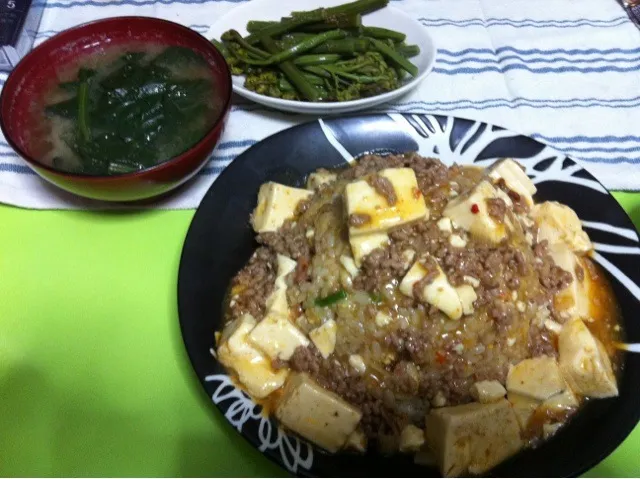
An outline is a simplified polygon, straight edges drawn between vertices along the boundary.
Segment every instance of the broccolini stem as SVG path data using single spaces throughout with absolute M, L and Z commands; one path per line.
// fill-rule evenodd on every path
M 405 70 L 410 74 L 415 77 L 418 75 L 418 68 L 408 60 L 404 57 L 398 53 L 391 47 L 387 45 L 383 42 L 373 38 L 369 38 L 375 48 L 392 63 L 397 66 Z
M 364 53 L 372 49 L 371 44 L 368 38 L 346 38 L 341 40 L 334 40 L 328 41 L 312 50 L 311 53 L 330 53 L 343 54 L 347 55 L 357 53 Z
M 310 24 L 299 27 L 299 30 L 303 32 L 320 32 L 337 28 L 346 29 L 360 28 L 362 25 L 361 14 L 342 14 L 327 18 L 324 22 Z
M 241 59 L 246 63 L 252 65 L 264 66 L 276 64 L 292 59 L 292 58 L 312 49 L 329 40 L 343 38 L 347 35 L 343 30 L 332 30 L 317 35 L 287 49 L 271 55 L 270 57 L 263 60 L 257 60 L 246 58 Z M 277 51 L 277 47 L 274 43 L 274 47 Z
M 210 39 L 211 42 L 218 50 L 224 57 L 225 59 L 229 59 L 230 54 L 229 50 L 219 41 L 215 39 Z
M 314 21 L 321 21 L 330 16 L 338 14 L 363 14 L 383 8 L 387 5 L 389 0 L 359 0 L 348 3 L 329 8 L 321 8 L 309 11 L 295 11 L 290 14 L 295 19 L 310 19 Z
M 270 57 L 269 53 L 254 46 L 247 43 L 243 37 L 235 30 L 229 30 L 222 35 L 222 39 L 225 40 L 236 42 L 246 50 L 250 53 L 252 53 L 259 58 L 266 59 Z
M 282 61 L 278 66 L 287 79 L 306 100 L 315 102 L 321 100 L 320 93 L 309 82 L 298 68 L 291 61 Z M 278 50 L 272 38 L 264 34 L 261 39 L 262 46 L 270 53 L 274 55 L 278 54 Z
M 272 27 L 280 22 L 274 21 L 262 21 L 252 20 L 247 23 L 246 28 L 249 33 L 254 33 L 259 31 L 267 27 Z
M 293 60 L 293 63 L 298 66 L 320 65 L 323 64 L 332 64 L 341 59 L 341 55 L 337 54 L 317 54 L 313 55 L 303 55 L 298 57 Z
M 378 39 L 390 39 L 396 42 L 401 42 L 406 39 L 406 35 L 400 32 L 384 28 L 378 27 L 362 27 L 362 31 L 363 35 Z
M 249 44 L 253 45 L 259 42 L 262 35 L 266 35 L 273 38 L 291 31 L 300 26 L 314 22 L 314 20 L 300 19 L 301 20 L 296 19 L 294 20 L 290 20 L 278 22 L 270 26 L 266 27 L 251 34 L 244 39 Z M 321 19 L 316 21 L 323 20 Z
M 420 49 L 418 45 L 400 45 L 395 47 L 396 51 L 400 54 L 406 58 L 410 58 L 416 56 L 420 53 Z

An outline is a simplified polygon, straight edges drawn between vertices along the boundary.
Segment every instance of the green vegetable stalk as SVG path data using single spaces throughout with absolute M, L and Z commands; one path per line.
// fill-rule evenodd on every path
M 91 132 L 89 127 L 88 110 L 88 81 L 91 75 L 87 69 L 81 69 L 78 74 L 80 82 L 78 92 L 78 126 L 83 140 L 87 142 L 91 140 Z
M 284 61 L 278 64 L 279 68 L 284 74 L 291 84 L 293 84 L 300 93 L 302 97 L 309 101 L 315 102 L 320 100 L 321 96 L 318 90 L 314 86 L 310 84 L 299 69 L 290 61 Z M 261 39 L 261 43 L 268 52 L 272 54 L 277 54 L 278 51 L 273 40 L 267 36 L 263 36 Z
M 339 291 L 323 298 L 319 298 L 315 300 L 315 305 L 319 307 L 326 307 L 334 304 L 347 298 L 347 292 L 344 290 L 339 290 Z
M 268 58 L 261 60 L 252 59 L 247 57 L 241 60 L 250 65 L 262 66 L 266 66 L 280 63 L 308 51 L 329 40 L 346 37 L 346 33 L 341 30 L 332 30 L 317 35 L 301 42 L 285 50 L 273 54 Z
M 380 27 L 362 26 L 361 15 L 386 6 L 389 0 L 358 0 L 334 7 L 295 12 L 277 21 L 251 21 L 246 25 L 250 34 L 243 38 L 235 29 L 224 33 L 220 47 L 226 49 L 225 55 L 233 73 L 246 75 L 245 86 L 252 91 L 278 98 L 293 99 L 303 99 L 309 101 L 347 101 L 376 95 L 398 88 L 406 73 L 415 76 L 419 70 L 406 58 L 420 54 L 417 45 L 405 45 L 405 33 Z
M 397 52 L 391 47 L 387 45 L 383 42 L 374 38 L 369 38 L 375 48 L 383 55 L 395 65 L 405 70 L 414 77 L 418 75 L 418 68 L 409 61 L 404 57 Z

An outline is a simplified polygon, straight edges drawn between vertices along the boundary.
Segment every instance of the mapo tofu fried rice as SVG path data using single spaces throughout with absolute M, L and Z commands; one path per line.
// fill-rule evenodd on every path
M 218 341 L 218 356 L 245 389 L 286 427 L 331 452 L 376 449 L 385 454 L 414 453 L 418 462 L 437 463 L 444 475 L 481 474 L 524 447 L 534 446 L 556 432 L 580 406 L 582 398 L 617 396 L 616 369 L 613 343 L 618 335 L 617 308 L 608 284 L 589 258 L 591 243 L 572 209 L 555 202 L 534 203 L 535 187 L 518 163 L 507 158 L 486 169 L 456 165 L 448 167 L 437 160 L 411 153 L 397 156 L 366 156 L 347 169 L 312 173 L 306 190 L 270 183 L 263 185 L 251 220 L 260 246 L 231 283 L 225 327 Z

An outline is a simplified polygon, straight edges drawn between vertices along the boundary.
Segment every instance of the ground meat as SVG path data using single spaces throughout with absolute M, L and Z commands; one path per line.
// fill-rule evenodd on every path
M 365 225 L 371 221 L 371 216 L 367 214 L 358 213 L 354 213 L 349 215 L 348 222 L 349 226 L 358 227 Z
M 419 155 L 415 154 L 410 157 L 412 160 L 409 166 L 414 169 L 418 181 L 418 185 L 423 194 L 426 195 L 435 188 L 448 182 L 450 172 L 446 165 L 437 159 L 420 157 Z
M 531 325 L 529 332 L 529 342 L 528 346 L 531 357 L 546 355 L 554 357 L 557 356 L 557 347 L 554 339 L 546 328 L 541 328 L 535 325 Z
M 407 329 L 399 329 L 385 336 L 383 341 L 385 345 L 393 351 L 401 358 L 405 358 L 414 361 L 418 364 L 425 363 L 431 358 L 425 357 L 429 354 L 433 355 L 433 351 L 430 345 L 433 339 L 412 328 Z
M 314 347 L 297 347 L 289 361 L 292 369 L 299 372 L 305 372 L 314 375 L 319 372 L 322 362 L 322 357 Z
M 231 317 L 239 317 L 246 313 L 251 314 L 256 320 L 260 320 L 264 314 L 266 300 L 273 290 L 276 274 L 276 256 L 273 251 L 264 247 L 257 249 L 246 266 L 236 275 L 232 284 L 232 296 L 230 304 Z
M 376 174 L 367 178 L 367 183 L 379 194 L 385 198 L 387 202 L 390 206 L 394 206 L 397 201 L 397 196 L 392 183 L 388 178 Z
M 489 310 L 489 315 L 493 320 L 497 331 L 501 333 L 506 332 L 511 324 L 513 324 L 517 313 L 512 304 L 498 300 L 493 302 L 493 303 Z
M 499 178 L 496 182 L 495 185 L 507 194 L 510 199 L 511 199 L 514 212 L 518 214 L 522 214 L 529 211 L 529 206 L 524 198 L 518 193 L 510 189 L 503 178 Z
M 545 240 L 533 246 L 534 255 L 539 259 L 535 263 L 540 283 L 543 287 L 553 292 L 557 292 L 562 290 L 569 286 L 573 280 L 573 276 L 568 272 L 556 265 L 552 258 L 548 253 L 548 245 L 546 240 Z
M 538 258 L 543 258 L 548 255 L 548 244 L 547 240 L 543 240 L 543 241 L 537 243 L 533 245 L 533 251 L 534 255 Z
M 441 395 L 446 400 L 445 405 L 454 405 L 469 402 L 471 398 L 469 391 L 474 382 L 474 377 L 460 377 L 454 368 L 433 368 L 422 372 L 420 380 L 419 389 L 420 394 L 432 401 L 437 396 Z
M 485 200 L 487 205 L 487 209 L 489 216 L 490 216 L 498 221 L 502 222 L 506 213 L 507 209 L 506 203 L 500 198 L 490 198 Z
M 403 251 L 399 245 L 393 245 L 386 248 L 377 248 L 364 258 L 360 272 L 354 280 L 354 287 L 360 289 L 371 292 L 380 291 L 391 281 L 400 279 L 406 271 L 407 267 L 402 252 Z
M 274 370 L 279 370 L 284 368 L 288 365 L 287 361 L 286 361 L 279 358 L 275 358 L 277 359 L 272 359 L 271 364 L 271 365 Z
M 299 217 L 303 214 L 309 209 L 311 201 L 311 198 L 310 198 L 299 201 L 297 205 L 294 213 L 295 217 Z
M 417 370 L 413 364 L 407 361 L 399 361 L 393 368 L 392 374 L 389 378 L 389 386 L 395 391 L 408 395 L 413 395 L 418 392 L 419 384 L 419 379 Z
M 303 256 L 298 259 L 293 275 L 293 279 L 294 283 L 298 284 L 305 281 L 309 278 L 309 259 L 307 256 Z
M 570 285 L 573 279 L 570 273 L 550 262 L 545 262 L 538 268 L 538 272 L 540 283 L 545 288 L 555 292 L 561 291 Z
M 292 258 L 296 260 L 302 257 L 310 258 L 311 254 L 311 246 L 306 235 L 306 228 L 303 224 L 293 221 L 287 220 L 277 232 L 270 232 L 262 233 L 257 236 L 257 240 L 259 243 L 272 248 L 278 253 Z

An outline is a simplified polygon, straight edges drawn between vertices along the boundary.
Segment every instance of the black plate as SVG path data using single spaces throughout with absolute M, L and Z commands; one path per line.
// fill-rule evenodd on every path
M 248 260 L 255 247 L 254 234 L 248 222 L 261 183 L 274 181 L 293 186 L 303 186 L 306 175 L 318 168 L 343 166 L 346 158 L 367 152 L 399 152 L 419 150 L 425 156 L 438 156 L 445 162 L 488 164 L 498 157 L 517 157 L 538 186 L 537 200 L 557 200 L 570 206 L 578 213 L 598 250 L 596 259 L 608 272 L 623 312 L 626 340 L 640 343 L 640 251 L 637 234 L 628 216 L 597 180 L 570 159 L 534 140 L 491 125 L 457 118 L 429 115 L 393 114 L 360 116 L 316 121 L 291 128 L 263 140 L 238 157 L 213 184 L 196 212 L 185 241 L 179 272 L 178 291 L 179 313 L 183 338 L 195 372 L 207 393 L 232 426 L 268 457 L 295 474 L 311 476 L 383 476 L 387 477 L 438 476 L 437 470 L 414 465 L 410 456 L 383 457 L 371 453 L 364 456 L 327 454 L 305 441 L 281 431 L 274 420 L 261 415 L 260 408 L 231 383 L 223 368 L 213 356 L 214 331 L 220 330 L 223 298 L 229 281 Z M 613 451 L 633 429 L 640 417 L 640 355 L 627 355 L 619 385 L 620 397 L 590 401 L 560 433 L 537 449 L 524 451 L 491 471 L 490 476 L 577 476 L 592 467 Z

